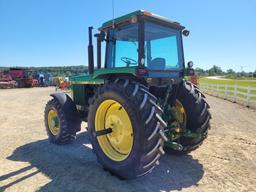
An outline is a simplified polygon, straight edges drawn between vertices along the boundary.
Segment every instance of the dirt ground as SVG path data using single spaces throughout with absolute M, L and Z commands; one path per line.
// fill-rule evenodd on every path
M 174 156 L 166 155 L 161 159 L 160 164 L 151 174 L 134 180 L 127 181 L 118 179 L 102 169 L 91 150 L 91 146 L 88 141 L 88 136 L 84 128 L 87 124 L 83 124 L 82 132 L 78 134 L 78 139 L 73 144 L 62 146 L 53 145 L 49 143 L 44 129 L 43 114 L 45 104 L 50 99 L 49 94 L 54 91 L 54 88 L 33 88 L 29 89 L 20 89 L 0 90 L 0 191 L 17 192 L 23 192 L 38 191 L 61 192 L 68 191 L 72 192 L 83 191 L 109 191 L 113 192 L 118 191 L 189 191 L 256 191 L 256 112 L 252 110 L 231 102 L 208 96 L 207 101 L 211 104 L 212 124 L 208 138 L 200 148 L 188 155 L 178 156 Z

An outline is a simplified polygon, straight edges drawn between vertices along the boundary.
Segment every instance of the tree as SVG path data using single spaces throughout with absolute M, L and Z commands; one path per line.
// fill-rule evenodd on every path
M 227 72 L 228 75 L 233 75 L 237 73 L 232 69 L 228 69 Z
M 222 69 L 219 67 L 215 65 L 213 67 L 209 69 L 209 74 L 210 76 L 217 75 L 222 75 L 223 73 Z
M 226 73 L 228 77 L 236 77 L 237 76 L 236 72 L 232 69 L 228 69 Z
M 205 75 L 206 71 L 204 69 L 197 67 L 195 70 L 198 75 L 201 76 Z

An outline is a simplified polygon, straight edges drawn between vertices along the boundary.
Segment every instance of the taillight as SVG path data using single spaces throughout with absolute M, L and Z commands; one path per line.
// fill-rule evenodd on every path
M 147 69 L 142 68 L 137 70 L 137 75 L 144 75 L 148 74 L 148 73 Z

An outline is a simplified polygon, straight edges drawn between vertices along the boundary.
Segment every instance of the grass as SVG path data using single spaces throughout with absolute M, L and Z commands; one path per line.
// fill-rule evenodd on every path
M 256 88 L 256 80 L 249 80 L 231 79 L 226 80 L 216 79 L 211 79 L 204 77 L 200 78 L 199 79 L 199 85 L 200 83 L 213 84 L 226 85 L 235 86 L 235 85 L 243 87 L 249 87 Z M 218 92 L 222 94 L 224 94 L 224 87 L 220 87 Z M 247 91 L 246 89 L 242 89 L 238 88 L 237 91 L 241 92 L 245 92 Z M 245 98 L 245 96 L 241 94 L 236 95 L 240 97 L 242 98 Z M 253 90 L 249 93 L 253 94 L 256 94 L 256 90 Z M 228 95 L 232 96 L 235 95 L 231 92 L 228 93 Z M 233 88 L 229 87 L 229 88 L 227 89 L 231 91 L 235 89 Z M 251 100 L 256 100 L 256 98 L 254 97 L 252 97 Z
M 199 83 L 216 84 L 221 84 L 234 85 L 247 87 L 251 87 L 256 88 L 256 80 L 246 80 L 230 79 L 226 80 L 214 79 L 209 79 L 205 77 L 203 77 L 199 79 Z

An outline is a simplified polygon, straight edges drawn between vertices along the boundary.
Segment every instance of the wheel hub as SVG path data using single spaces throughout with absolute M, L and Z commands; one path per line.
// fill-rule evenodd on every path
M 55 136 L 59 134 L 60 131 L 59 120 L 57 112 L 55 109 L 51 109 L 48 113 L 48 123 L 49 129 L 54 136 L 55 134 Z
M 179 128 L 175 128 L 179 131 L 176 132 L 181 132 L 181 130 L 185 130 L 186 128 L 187 118 L 185 110 L 183 106 L 179 100 L 176 100 L 175 106 L 173 107 L 173 111 L 175 118 L 176 122 L 179 124 Z
M 131 151 L 133 143 L 133 134 L 131 122 L 128 114 L 121 104 L 113 100 L 106 100 L 101 103 L 96 112 L 95 123 L 95 131 L 99 131 L 110 128 L 112 131 L 111 133 L 97 137 L 100 146 L 102 150 L 107 156 L 113 160 L 118 161 L 124 160 L 128 156 Z
M 119 117 L 118 111 L 116 111 L 117 113 L 116 115 L 114 111 L 111 115 L 110 115 L 107 117 L 106 122 L 106 127 L 108 127 L 112 129 L 112 133 L 111 133 L 107 136 L 110 141 L 114 147 L 122 153 L 124 152 L 128 153 L 125 151 L 120 151 L 120 147 L 121 147 L 123 141 L 124 141 L 125 127 L 122 120 Z

